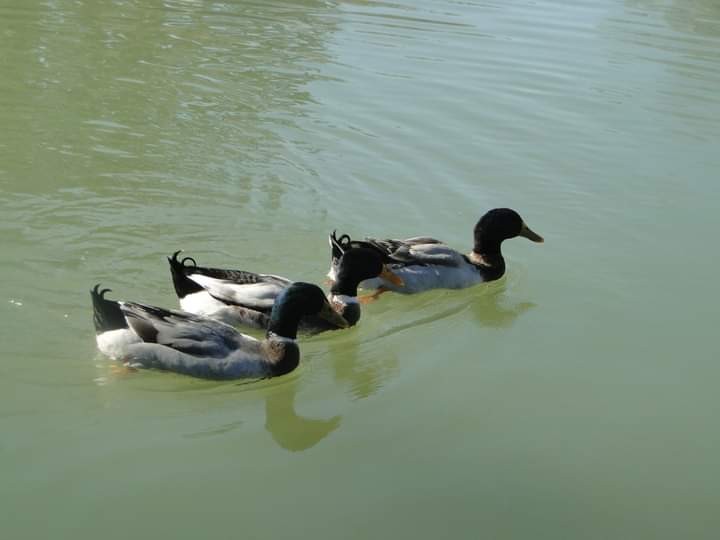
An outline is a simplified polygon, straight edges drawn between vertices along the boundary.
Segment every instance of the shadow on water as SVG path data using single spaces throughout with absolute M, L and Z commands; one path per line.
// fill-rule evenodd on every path
M 93 382 L 112 394 L 118 392 L 123 396 L 121 400 L 125 404 L 128 391 L 134 392 L 138 391 L 153 401 L 157 395 L 166 394 L 171 402 L 176 395 L 180 401 L 167 409 L 165 414 L 172 418 L 198 415 L 203 417 L 202 428 L 188 432 L 184 426 L 182 437 L 191 439 L 210 438 L 224 435 L 242 428 L 247 424 L 247 418 L 255 416 L 239 404 L 245 401 L 252 407 L 264 399 L 265 428 L 277 445 L 289 451 L 298 452 L 311 448 L 339 428 L 342 418 L 339 414 L 326 419 L 306 417 L 297 412 L 299 394 L 303 378 L 293 374 L 275 379 L 251 379 L 228 382 L 216 382 L 152 370 L 138 370 L 126 368 L 120 363 L 97 356 L 97 376 Z M 215 423 L 207 421 L 208 411 L 213 411 L 213 417 L 224 419 Z M 178 413 L 178 406 L 182 409 L 183 413 Z
M 495 286 L 489 286 L 485 294 L 478 295 L 470 306 L 470 311 L 477 322 L 483 327 L 496 328 L 507 328 L 513 325 L 518 317 L 537 306 L 532 302 L 522 302 L 508 303 L 506 296 L 506 284 L 503 282 Z
M 265 426 L 275 442 L 284 449 L 295 452 L 307 450 L 315 445 L 339 427 L 341 420 L 341 416 L 337 415 L 327 419 L 317 419 L 309 418 L 296 414 L 296 399 L 298 388 L 298 380 L 293 380 L 289 384 L 281 385 L 267 391 L 265 399 L 266 422 Z
M 365 399 L 375 394 L 383 387 L 387 380 L 397 373 L 399 364 L 397 356 L 394 352 L 384 349 L 375 342 L 367 343 L 358 342 L 357 336 L 353 335 L 346 339 L 333 341 L 329 345 L 330 367 L 334 381 L 338 384 L 344 386 L 352 399 Z
M 394 325 L 381 333 L 380 338 L 391 336 L 409 329 L 414 329 L 444 319 L 449 318 L 468 311 L 481 326 L 493 328 L 506 328 L 512 325 L 518 317 L 536 305 L 531 302 L 517 302 L 509 304 L 507 298 L 507 277 L 500 281 L 480 286 L 460 294 L 456 291 L 436 291 L 425 293 L 426 297 L 411 309 L 404 309 L 403 305 L 398 305 L 397 311 L 405 310 L 407 313 L 419 315 L 411 320 Z M 406 315 L 397 315 L 398 320 L 408 319 Z
M 337 335 L 319 338 L 327 341 L 329 370 L 335 382 L 344 387 L 351 398 L 356 400 L 368 398 L 376 394 L 399 372 L 400 364 L 397 352 L 390 347 L 385 339 L 406 331 L 413 331 L 447 318 L 456 317 L 472 317 L 481 327 L 498 329 L 511 327 L 517 319 L 536 305 L 532 302 L 519 302 L 508 299 L 508 281 L 504 280 L 464 292 L 452 291 L 435 291 L 411 297 L 397 296 L 389 310 L 373 312 L 375 305 L 364 306 L 364 318 L 360 323 L 360 327 Z M 390 327 L 386 328 L 388 321 L 394 321 Z

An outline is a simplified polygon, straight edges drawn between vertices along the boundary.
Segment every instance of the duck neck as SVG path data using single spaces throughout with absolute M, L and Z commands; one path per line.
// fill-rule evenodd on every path
M 337 296 L 357 297 L 358 293 L 358 286 L 359 284 L 357 280 L 347 278 L 347 277 L 340 274 L 334 283 L 330 291 L 332 295 Z
M 502 259 L 501 246 L 503 239 L 499 239 L 498 237 L 488 235 L 480 233 L 481 234 L 476 234 L 474 245 L 473 252 L 485 258 L 496 259 Z
M 283 313 L 282 310 L 274 310 L 270 316 L 270 322 L 268 325 L 268 337 L 272 331 L 272 333 L 278 336 L 291 339 L 297 339 L 297 329 L 300 322 L 300 315 L 298 314 Z
M 278 306 L 276 305 L 271 312 L 267 335 L 269 338 L 271 333 L 284 338 L 296 339 L 301 315 L 299 311 L 292 309 L 292 306 L 284 305 Z
M 502 239 L 495 237 L 490 237 L 481 234 L 475 236 L 475 244 L 473 249 L 467 258 L 480 270 L 486 281 L 498 279 L 505 273 L 505 262 L 501 252 Z

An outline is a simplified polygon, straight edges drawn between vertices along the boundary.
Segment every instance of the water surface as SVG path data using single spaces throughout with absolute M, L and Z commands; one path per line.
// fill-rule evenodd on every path
M 718 528 L 717 297 L 720 110 L 720 5 L 715 0 L 537 1 L 248 2 L 6 1 L 0 9 L 0 239 L 3 248 L 0 287 L 0 457 L 4 466 L 0 498 L 2 538 L 242 537 L 247 538 L 716 538 Z M 547 240 L 542 246 L 519 239 L 504 244 L 509 271 L 502 281 L 463 292 L 438 291 L 411 297 L 386 296 L 366 309 L 358 328 L 304 340 L 302 367 L 288 377 L 248 384 L 207 382 L 159 372 L 124 373 L 95 352 L 88 289 L 101 280 L 117 297 L 173 307 L 175 302 L 164 256 L 181 247 L 207 265 L 226 265 L 320 282 L 328 266 L 327 233 L 335 228 L 353 235 L 434 235 L 461 249 L 469 249 L 473 224 L 486 209 L 512 206 Z

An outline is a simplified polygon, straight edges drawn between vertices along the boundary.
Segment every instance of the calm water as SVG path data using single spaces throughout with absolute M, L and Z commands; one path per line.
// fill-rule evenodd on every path
M 346 538 L 639 539 L 718 538 L 720 488 L 717 355 L 720 171 L 720 3 L 716 0 L 612 0 L 592 2 L 434 0 L 265 2 L 5 0 L 0 7 L 0 231 L 2 254 L 0 289 L 0 535 L 4 538 Z M 334 228 L 353 234 L 434 235 L 466 250 L 478 215 L 494 206 L 512 206 L 547 240 L 541 246 L 519 239 L 505 243 L 510 273 L 499 283 L 462 292 L 437 292 L 411 297 L 385 297 L 366 309 L 360 327 L 304 341 L 301 369 L 284 378 L 249 384 L 206 382 L 158 372 L 121 373 L 95 352 L 88 289 L 98 280 L 113 288 L 115 297 L 175 306 L 165 255 L 183 247 L 201 261 L 321 281 L 329 263 L 325 235 Z

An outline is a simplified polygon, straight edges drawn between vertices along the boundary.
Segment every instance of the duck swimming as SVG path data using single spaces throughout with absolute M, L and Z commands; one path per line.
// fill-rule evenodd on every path
M 303 316 L 314 314 L 324 318 L 338 327 L 347 326 L 347 322 L 331 307 L 321 289 L 315 285 L 298 282 L 290 285 L 279 294 L 270 313 L 266 337 L 261 340 L 241 333 L 224 323 L 193 314 L 131 302 L 120 302 L 103 298 L 109 289 L 100 290 L 99 284 L 91 290 L 94 312 L 93 316 L 98 350 L 111 358 L 125 361 L 135 367 L 154 368 L 209 379 L 228 379 L 270 377 L 282 375 L 293 371 L 299 364 L 300 352 L 296 339 L 298 324 Z
M 530 229 L 516 211 L 506 208 L 497 208 L 489 211 L 479 219 L 474 229 L 474 248 L 466 255 L 449 247 L 439 240 L 427 237 L 416 237 L 403 240 L 366 238 L 362 241 L 352 240 L 348 235 L 336 236 L 335 232 L 329 237 L 332 253 L 331 267 L 328 276 L 332 282 L 337 278 L 338 263 L 344 252 L 350 249 L 362 247 L 375 250 L 389 269 L 402 280 L 403 284 L 398 285 L 380 277 L 364 281 L 359 286 L 363 288 L 377 290 L 374 297 L 386 291 L 392 291 L 410 294 L 438 288 L 457 289 L 469 287 L 479 283 L 500 279 L 505 271 L 505 262 L 501 252 L 501 245 L 504 240 L 520 236 L 541 244 L 545 240 Z
M 243 271 L 200 267 L 192 257 L 178 258 L 179 251 L 168 258 L 174 286 L 182 309 L 189 312 L 206 316 L 233 325 L 240 325 L 264 329 L 268 328 L 270 312 L 277 297 L 291 285 L 292 281 L 281 276 Z M 381 278 L 397 285 L 402 285 L 401 280 L 382 263 L 382 255 L 375 250 L 362 247 L 349 249 L 338 256 L 335 280 L 328 296 L 328 300 L 334 309 L 352 326 L 358 322 L 361 312 L 357 297 L 357 287 L 364 279 Z M 300 331 L 314 333 L 339 327 L 326 319 L 311 315 L 301 319 Z

